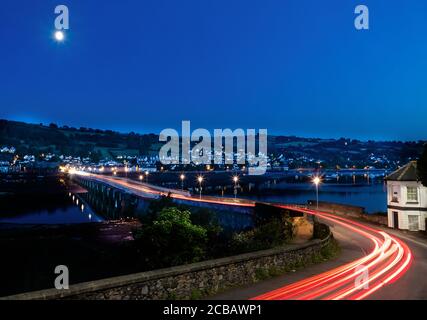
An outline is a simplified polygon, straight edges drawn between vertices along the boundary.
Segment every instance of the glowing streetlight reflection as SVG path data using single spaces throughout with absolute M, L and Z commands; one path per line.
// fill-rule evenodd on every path
M 199 184 L 199 197 L 201 200 L 202 190 L 202 186 L 203 178 L 202 176 L 198 176 L 197 179 L 197 180 Z
M 181 190 L 183 190 L 184 183 L 185 177 L 185 175 L 183 174 L 180 175 L 181 185 Z
M 321 182 L 321 180 L 319 176 L 317 176 L 313 178 L 312 182 L 315 184 L 316 188 L 316 208 L 318 211 L 319 205 L 319 198 L 318 193 L 319 185 Z
M 234 188 L 234 197 L 236 200 L 237 196 L 237 184 L 239 180 L 239 177 L 237 176 L 233 176 Z

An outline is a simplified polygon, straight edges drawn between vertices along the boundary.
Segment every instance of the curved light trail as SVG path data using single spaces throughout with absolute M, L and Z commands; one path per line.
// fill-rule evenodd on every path
M 304 213 L 314 215 L 323 220 L 332 222 L 340 225 L 348 230 L 368 239 L 372 244 L 372 249 L 366 256 L 336 268 L 252 298 L 254 300 L 283 300 L 287 299 L 298 300 L 318 299 L 329 300 L 339 300 L 343 299 L 358 300 L 366 298 L 386 285 L 394 282 L 400 278 L 410 267 L 413 257 L 411 252 L 407 245 L 399 239 L 390 235 L 383 231 L 346 218 L 327 213 L 291 206 L 274 204 L 285 209 L 290 209 Z M 118 187 L 129 189 L 137 193 L 143 192 L 142 196 L 156 196 L 169 193 L 172 198 L 190 201 L 229 205 L 254 207 L 255 202 L 249 200 L 209 197 L 194 197 L 188 193 L 175 190 L 162 188 L 119 178 L 78 172 L 74 174 L 82 174 L 100 182 L 105 182 Z
M 345 299 L 354 300 L 358 300 L 366 298 L 384 286 L 397 280 L 408 270 L 411 264 L 413 256 L 408 246 L 399 239 L 391 236 L 385 232 L 345 218 L 322 212 L 286 206 L 280 206 L 284 208 L 291 208 L 309 214 L 313 214 L 324 220 L 333 222 L 342 226 L 349 230 L 369 239 L 373 244 L 373 248 L 371 252 L 364 257 L 339 267 L 323 273 L 297 282 L 272 291 L 253 298 L 255 300 L 283 300 L 287 299 L 302 300 L 314 299 L 335 300 Z

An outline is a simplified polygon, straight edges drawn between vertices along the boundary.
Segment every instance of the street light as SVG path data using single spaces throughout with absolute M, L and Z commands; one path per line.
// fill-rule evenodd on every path
M 139 175 L 139 180 L 143 181 L 141 180 L 143 180 L 143 175 Z
M 318 211 L 319 205 L 319 203 L 318 188 L 321 181 L 320 177 L 318 176 L 317 176 L 313 178 L 312 182 L 315 184 L 316 188 L 316 208 Z
M 233 178 L 234 186 L 234 197 L 236 200 L 237 194 L 237 184 L 239 180 L 238 176 L 234 176 Z
M 199 194 L 201 200 L 202 190 L 202 186 L 203 178 L 202 176 L 198 176 L 197 180 L 199 184 Z
M 128 173 L 129 169 L 127 166 L 127 164 L 125 165 L 125 169 L 126 179 L 128 177 Z
M 148 182 L 148 178 L 149 172 L 147 171 L 145 171 L 146 181 L 147 184 Z
M 183 188 L 185 176 L 186 175 L 182 174 L 180 176 L 181 184 L 181 188 L 183 191 Z

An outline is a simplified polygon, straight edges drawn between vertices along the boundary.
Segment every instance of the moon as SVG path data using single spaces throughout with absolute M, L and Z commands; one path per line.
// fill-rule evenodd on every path
M 57 41 L 62 42 L 64 40 L 65 36 L 63 32 L 61 31 L 56 31 L 54 35 L 54 36 L 56 40 Z

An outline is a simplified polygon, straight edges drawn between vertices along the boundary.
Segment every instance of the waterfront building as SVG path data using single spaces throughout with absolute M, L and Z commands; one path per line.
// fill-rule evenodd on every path
M 414 231 L 426 230 L 427 208 L 427 188 L 418 180 L 417 171 L 417 161 L 412 161 L 395 171 L 386 177 L 387 185 L 387 200 L 388 222 L 388 226 L 392 228 Z

